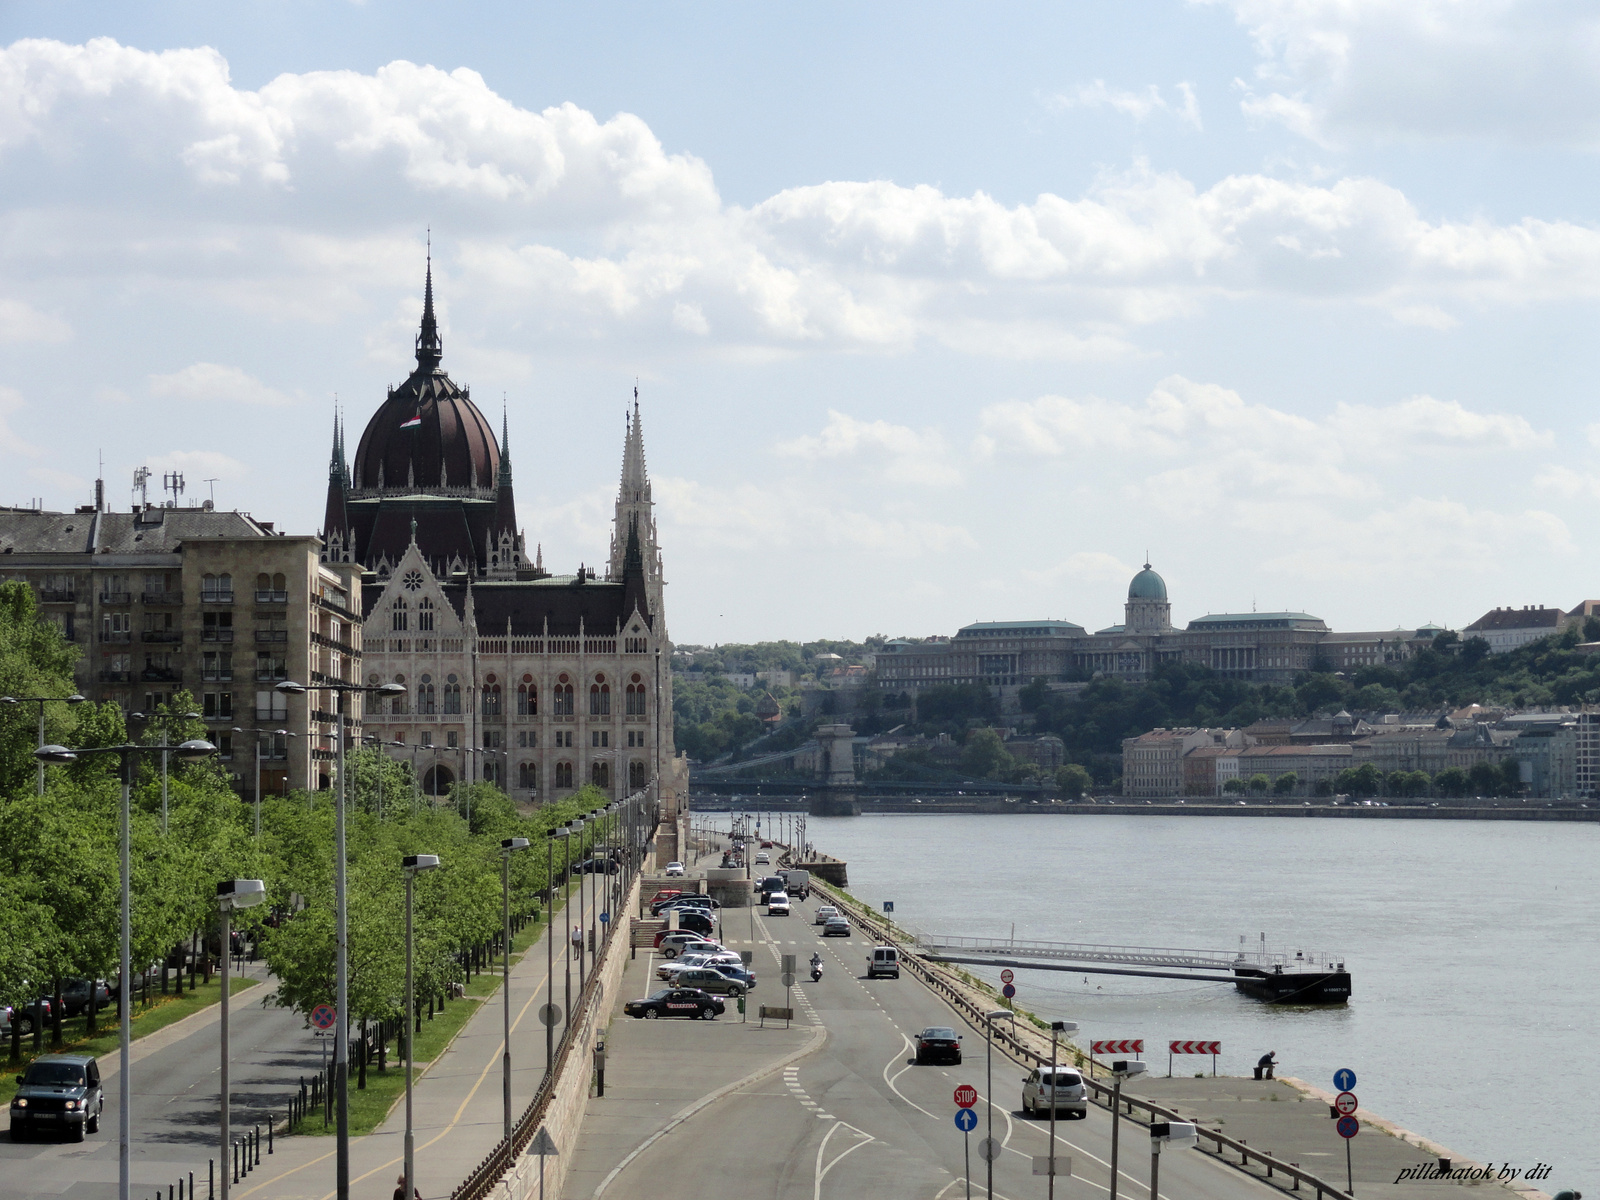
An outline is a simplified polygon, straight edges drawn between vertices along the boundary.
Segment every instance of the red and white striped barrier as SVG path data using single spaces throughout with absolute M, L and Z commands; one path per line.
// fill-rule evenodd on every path
M 1124 1039 L 1092 1041 L 1092 1053 L 1096 1055 L 1107 1054 L 1121 1054 L 1125 1053 L 1142 1054 L 1144 1049 L 1143 1039 Z
M 1190 1054 L 1215 1055 L 1220 1053 L 1220 1041 L 1176 1041 L 1169 1042 L 1169 1054 Z

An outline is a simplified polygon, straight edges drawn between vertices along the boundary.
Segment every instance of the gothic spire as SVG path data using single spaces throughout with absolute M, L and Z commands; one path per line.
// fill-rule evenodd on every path
M 329 471 L 330 480 L 342 480 L 344 472 L 343 451 L 340 424 L 336 407 L 333 420 L 332 447 L 330 456 Z
M 434 307 L 431 276 L 431 231 L 429 235 L 424 306 L 419 334 L 416 343 L 416 356 L 419 370 L 430 372 L 437 368 L 442 358 L 442 343 L 438 330 Z
M 502 425 L 502 435 L 500 447 L 500 460 L 498 485 L 502 487 L 510 487 L 512 480 L 512 473 L 509 446 L 508 419 L 503 402 Z
M 645 458 L 637 385 L 634 390 L 634 409 L 628 420 L 619 494 L 619 504 L 635 504 L 650 501 L 650 485 Z

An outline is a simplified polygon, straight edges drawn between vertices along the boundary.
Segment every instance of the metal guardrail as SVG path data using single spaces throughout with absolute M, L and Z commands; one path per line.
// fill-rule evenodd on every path
M 1047 959 L 1070 962 L 1099 962 L 1139 966 L 1167 966 L 1197 969 L 1231 970 L 1238 958 L 1225 952 L 1156 947 L 1143 947 L 1065 943 L 1045 941 L 990 939 L 972 937 L 925 934 L 917 937 L 917 946 L 932 951 L 961 950 L 976 953 Z
M 1267 1179 L 1280 1175 L 1292 1181 L 1294 1192 L 1303 1184 L 1320 1200 L 1327 1196 L 1346 1197 L 1349 1193 L 1290 1162 L 1249 1147 L 1244 1139 L 1236 1139 L 1195 1123 L 1201 1143 L 1213 1142 L 1212 1154 L 1227 1163 L 1226 1153 L 1238 1154 L 1238 1167 L 1254 1162 L 1264 1167 Z M 963 992 L 912 953 L 888 926 L 861 913 L 848 903 L 839 904 L 840 912 L 852 923 L 884 942 L 899 945 L 902 966 L 907 967 L 933 991 L 959 1012 L 972 1019 L 980 1029 L 986 1024 L 984 1014 Z M 989 1029 L 994 1041 L 1025 1063 L 1035 1067 L 1048 1065 L 1049 1060 L 1005 1029 L 993 1026 Z M 1148 1114 L 1145 1123 L 1156 1120 L 1181 1121 L 1188 1119 L 1177 1112 L 1146 1100 L 1122 1095 L 1123 1112 L 1131 1117 L 1137 1108 Z M 1092 1100 L 1110 1109 L 1114 1088 L 1090 1077 L 1085 1078 Z M 821 889 L 841 900 L 835 888 L 823 881 L 819 881 Z

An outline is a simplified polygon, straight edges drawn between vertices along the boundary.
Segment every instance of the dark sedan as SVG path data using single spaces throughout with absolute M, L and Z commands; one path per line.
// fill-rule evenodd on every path
M 665 1017 L 680 1017 L 690 1019 L 714 1019 L 726 1010 L 722 1000 L 703 991 L 691 988 L 666 988 L 644 998 L 626 1002 L 624 1009 L 626 1015 L 639 1019 L 655 1019 Z
M 961 1040 L 951 1027 L 929 1027 L 920 1032 L 915 1041 L 916 1061 L 918 1065 L 940 1062 L 945 1062 L 959 1065 L 962 1061 Z

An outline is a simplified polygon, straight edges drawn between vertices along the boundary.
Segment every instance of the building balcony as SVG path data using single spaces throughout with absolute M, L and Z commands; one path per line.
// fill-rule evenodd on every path
M 100 603 L 104 606 L 115 606 L 119 607 L 132 605 L 132 594 L 128 592 L 104 592 L 99 597 Z
M 147 630 L 140 633 L 140 640 L 145 643 L 166 644 L 177 644 L 182 642 L 182 630 Z
M 203 672 L 201 677 L 203 682 L 232 682 L 234 678 L 232 670 L 224 671 L 218 670 L 209 673 Z
M 280 668 L 271 668 L 264 670 L 257 670 L 255 674 L 255 681 L 269 683 L 283 682 L 287 679 L 286 669 Z
M 36 592 L 40 603 L 76 603 L 75 589 L 51 589 L 41 588 Z
M 181 607 L 182 603 L 182 595 L 178 592 L 156 591 L 146 591 L 141 596 L 141 602 L 148 606 Z
M 98 675 L 99 680 L 104 683 L 118 683 L 125 684 L 131 682 L 131 673 L 127 671 L 101 671 Z
M 232 643 L 234 639 L 234 630 L 230 628 L 212 628 L 202 628 L 201 641 L 206 642 Z
M 254 711 L 256 722 L 272 722 L 281 724 L 287 720 L 288 715 L 286 709 L 277 709 L 261 707 L 256 707 Z
M 286 605 L 288 601 L 288 591 L 278 591 L 257 589 L 254 594 L 256 604 Z
M 225 604 L 230 605 L 234 603 L 235 595 L 232 591 L 223 592 L 219 591 L 207 592 L 203 591 L 200 598 L 203 604 Z
M 182 672 L 180 668 L 160 667 L 147 667 L 140 671 L 139 677 L 142 682 L 181 682 Z
M 288 630 L 256 629 L 254 633 L 254 640 L 258 643 L 283 643 L 288 641 Z
M 106 644 L 130 644 L 132 640 L 132 631 L 110 631 L 99 634 L 99 642 Z

